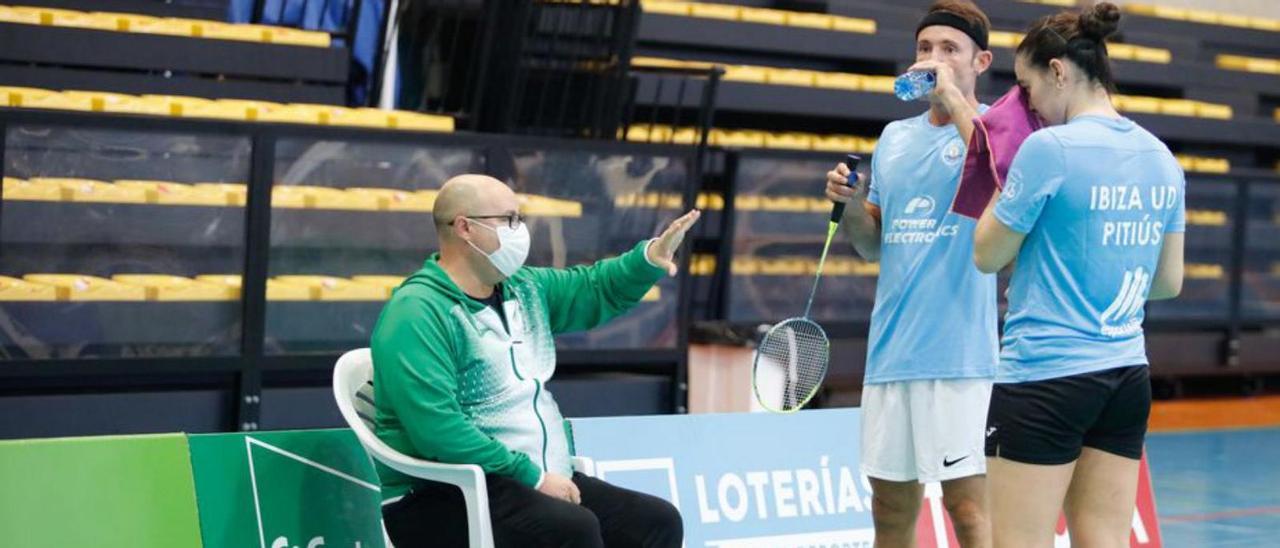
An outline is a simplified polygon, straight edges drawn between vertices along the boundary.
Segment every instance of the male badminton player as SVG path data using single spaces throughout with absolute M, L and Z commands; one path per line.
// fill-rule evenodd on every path
M 975 99 L 976 78 L 991 66 L 992 54 L 988 49 L 989 19 L 969 0 L 941 0 L 933 4 L 917 28 L 915 69 L 935 72 L 938 81 L 926 113 L 887 125 L 873 154 L 870 187 L 847 186 L 850 171 L 841 164 L 827 174 L 827 197 L 850 204 L 841 225 L 859 253 L 868 260 L 880 260 L 880 272 L 871 324 L 862 402 L 862 470 L 871 478 L 877 547 L 914 547 L 915 522 L 920 510 L 924 483 L 942 481 L 944 501 L 962 545 L 971 548 L 991 545 L 986 511 L 983 442 L 988 403 L 998 353 L 995 275 L 980 273 L 971 260 L 974 221 L 948 211 L 958 185 L 974 117 L 986 109 Z M 968 125 L 965 132 L 957 129 L 956 121 Z

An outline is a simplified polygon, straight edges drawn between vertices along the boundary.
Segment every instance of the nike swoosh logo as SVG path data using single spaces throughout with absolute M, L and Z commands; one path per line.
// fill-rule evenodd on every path
M 944 456 L 944 462 L 943 460 L 944 467 L 949 467 L 958 463 L 968 458 L 968 455 L 965 456 L 958 459 L 949 461 Z

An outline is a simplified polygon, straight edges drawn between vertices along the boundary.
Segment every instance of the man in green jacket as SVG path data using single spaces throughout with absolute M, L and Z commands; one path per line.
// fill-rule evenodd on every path
M 512 190 L 496 179 L 480 175 L 462 175 L 447 182 L 438 194 L 433 213 L 441 249 L 397 289 L 383 311 L 371 338 L 377 435 L 391 447 L 407 455 L 439 462 L 474 464 L 485 470 L 494 537 L 497 546 L 629 546 L 678 547 L 684 535 L 679 512 L 665 500 L 614 486 L 573 471 L 561 412 L 545 386 L 556 366 L 555 333 L 591 329 L 632 308 L 664 274 L 675 275 L 674 253 L 701 213 L 694 210 L 674 222 L 657 238 L 643 242 L 627 253 L 592 265 L 561 270 L 523 266 L 531 241 Z M 466 546 L 466 518 L 460 491 L 448 485 L 411 478 L 379 465 L 384 497 L 383 514 L 388 533 L 395 546 Z

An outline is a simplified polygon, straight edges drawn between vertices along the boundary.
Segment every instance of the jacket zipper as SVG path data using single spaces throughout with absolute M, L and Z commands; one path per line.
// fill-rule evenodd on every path
M 541 382 L 535 379 L 535 395 L 533 399 L 533 410 L 538 421 L 542 434 L 542 449 L 541 453 L 542 467 L 542 471 L 547 471 L 547 456 L 548 434 L 547 428 L 538 408 L 538 401 L 542 387 Z M 516 359 L 514 355 L 514 346 L 509 346 L 509 356 L 513 372 L 520 381 L 526 380 L 520 373 L 516 363 Z M 508 327 L 508 337 L 513 336 Z

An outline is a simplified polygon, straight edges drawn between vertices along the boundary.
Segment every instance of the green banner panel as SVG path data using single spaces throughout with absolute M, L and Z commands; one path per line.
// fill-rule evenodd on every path
M 179 434 L 0 441 L 0 527 L 1 545 L 29 548 L 88 546 L 103 548 L 201 547 L 195 495 L 186 437 Z
M 206 547 L 305 548 L 331 547 L 356 548 L 383 547 L 380 520 L 380 492 L 375 472 L 353 433 L 344 429 L 241 434 L 193 435 L 189 437 L 202 533 Z

